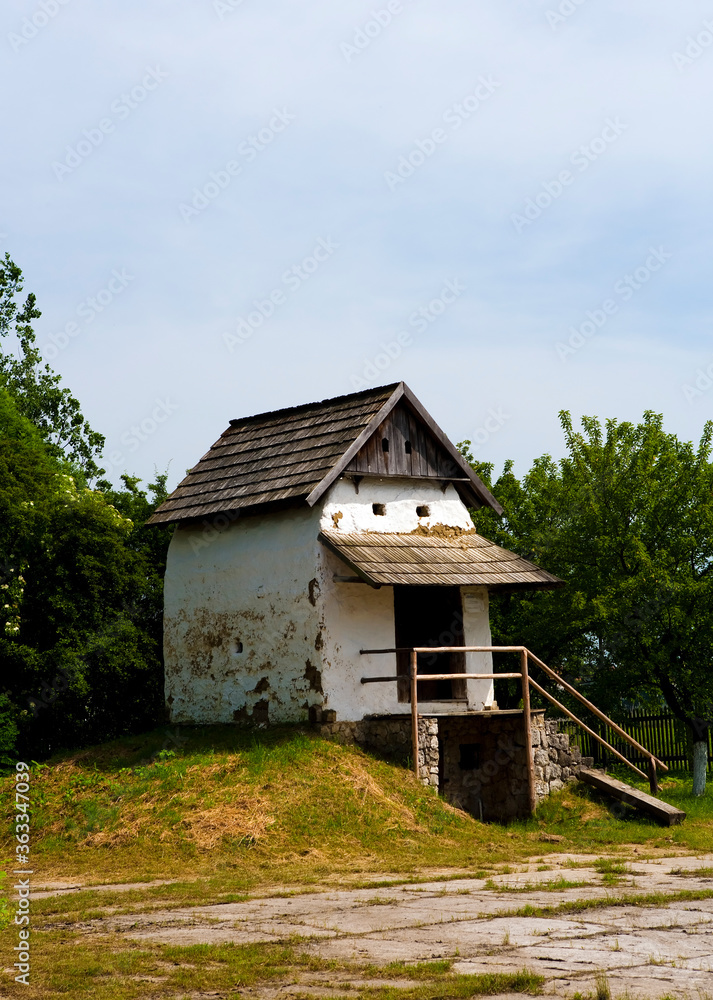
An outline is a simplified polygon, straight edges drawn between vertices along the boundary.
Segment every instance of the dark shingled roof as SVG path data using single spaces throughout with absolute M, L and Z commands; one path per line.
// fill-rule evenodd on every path
M 352 394 L 230 421 L 229 427 L 148 521 L 153 524 L 189 521 L 240 510 L 267 508 L 303 501 L 313 504 L 334 481 L 387 415 L 403 400 L 449 453 L 458 467 L 458 487 L 473 505 L 487 504 L 499 512 L 501 508 L 412 394 L 402 382 Z
M 534 589 L 564 586 L 562 581 L 521 557 L 476 534 L 466 533 L 443 537 L 413 533 L 380 533 L 376 532 L 346 533 L 335 530 L 321 532 L 320 539 L 353 570 L 373 585 L 403 584 L 410 585 L 479 585 L 494 589 Z

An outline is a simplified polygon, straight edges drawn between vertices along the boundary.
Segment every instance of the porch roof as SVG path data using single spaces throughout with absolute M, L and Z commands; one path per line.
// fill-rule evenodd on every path
M 412 585 L 465 585 L 484 586 L 490 589 L 542 589 L 563 586 L 563 581 L 523 558 L 474 533 L 455 533 L 451 536 L 414 533 L 387 533 L 371 532 L 349 533 L 325 529 L 319 538 L 363 579 L 374 586 L 399 584 Z

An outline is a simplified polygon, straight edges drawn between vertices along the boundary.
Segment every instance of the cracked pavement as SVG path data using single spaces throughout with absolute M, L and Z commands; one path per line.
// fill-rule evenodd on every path
M 413 962 L 447 958 L 455 959 L 454 972 L 516 971 L 525 968 L 546 977 L 545 995 L 564 995 L 595 990 L 595 974 L 606 971 L 613 996 L 627 991 L 631 996 L 653 998 L 669 995 L 691 997 L 713 993 L 713 899 L 671 901 L 654 906 L 606 905 L 605 900 L 623 895 L 713 890 L 713 855 L 632 860 L 617 884 L 607 884 L 591 856 L 549 857 L 550 865 L 520 865 L 515 873 L 493 875 L 492 880 L 436 875 L 431 882 L 405 884 L 395 875 L 393 885 L 368 888 L 255 895 L 243 902 L 149 910 L 108 916 L 82 925 L 86 933 L 116 931 L 135 938 L 173 944 L 277 942 L 299 935 L 305 950 L 326 958 L 383 964 L 398 960 Z M 525 907 L 550 907 L 576 900 L 602 900 L 602 907 L 541 915 L 515 915 Z M 43 895 L 60 894 L 68 887 L 46 887 Z M 561 880 L 586 884 L 570 887 L 559 885 Z

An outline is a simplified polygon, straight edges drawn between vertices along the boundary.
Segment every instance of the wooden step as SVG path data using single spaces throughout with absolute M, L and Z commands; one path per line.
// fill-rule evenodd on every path
M 686 817 L 686 813 L 671 805 L 647 793 L 634 788 L 604 773 L 603 771 L 581 768 L 578 774 L 579 779 L 616 799 L 631 805 L 654 816 L 667 826 L 679 823 Z

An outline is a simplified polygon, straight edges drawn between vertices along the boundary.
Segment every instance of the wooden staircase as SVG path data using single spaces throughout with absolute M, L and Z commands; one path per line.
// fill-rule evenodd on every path
M 584 768 L 580 768 L 578 776 L 579 780 L 618 800 L 626 803 L 653 816 L 665 825 L 672 825 L 680 823 L 686 817 L 686 813 L 667 803 L 608 775 L 602 771 Z
M 525 646 L 434 646 L 359 650 L 362 655 L 408 653 L 410 662 L 410 694 L 412 725 L 412 758 L 415 776 L 419 779 L 418 682 L 452 680 L 455 674 L 418 674 L 418 654 L 461 653 L 471 652 L 486 653 L 518 653 L 520 658 L 520 670 L 516 672 L 482 673 L 457 673 L 459 680 L 492 680 L 517 679 L 521 681 L 526 750 L 528 758 L 530 811 L 534 815 L 537 805 L 531 723 L 530 688 L 534 689 L 641 778 L 649 780 L 651 794 L 644 793 L 599 771 L 581 767 L 579 774 L 580 779 L 621 801 L 628 803 L 653 815 L 668 825 L 681 822 L 687 814 L 655 797 L 658 791 L 657 771 L 669 771 L 668 767 L 612 720 Z M 568 692 L 648 761 L 648 775 L 586 724 L 541 685 L 530 676 L 529 663 L 536 665 L 560 689 Z M 361 677 L 361 684 L 382 683 L 398 683 L 401 678 L 397 676 Z

